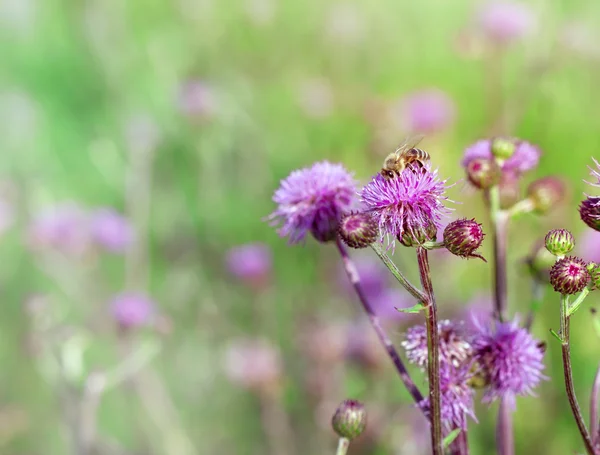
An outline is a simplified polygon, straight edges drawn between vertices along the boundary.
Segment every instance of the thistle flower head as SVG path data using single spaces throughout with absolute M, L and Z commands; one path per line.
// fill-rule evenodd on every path
M 532 395 L 535 388 L 544 377 L 542 373 L 544 366 L 542 361 L 544 353 L 538 342 L 526 329 L 519 327 L 517 318 L 514 321 L 502 323 L 496 321 L 494 330 L 492 324 L 479 327 L 479 332 L 475 337 L 473 343 L 477 362 L 484 370 L 488 383 L 484 396 L 484 402 L 490 402 L 501 397 L 506 398 L 513 408 L 516 395 Z
M 281 186 L 274 192 L 273 201 L 277 203 L 278 207 L 268 218 L 276 225 L 281 223 L 278 233 L 283 237 L 287 236 L 291 244 L 301 242 L 309 231 L 319 242 L 326 242 L 334 239 L 337 233 L 338 222 L 341 215 L 351 207 L 355 193 L 355 182 L 351 174 L 340 164 L 334 164 L 324 161 L 315 163 L 312 167 L 294 171 L 285 179 L 281 181 Z
M 580 216 L 583 222 L 590 227 L 596 231 L 600 231 L 600 197 L 589 196 L 585 200 L 580 203 L 579 210 Z
M 226 264 L 230 273 L 241 280 L 258 280 L 266 276 L 270 273 L 272 265 L 272 255 L 268 246 L 261 243 L 251 243 L 231 248 L 226 255 Z
M 475 252 L 481 245 L 484 239 L 484 235 L 481 224 L 477 223 L 474 219 L 469 220 L 465 219 L 460 219 L 452 222 L 447 225 L 444 231 L 444 244 L 447 250 L 453 254 L 465 258 L 476 257 L 485 260 L 482 256 Z
M 443 320 L 438 323 L 440 362 L 458 367 L 465 363 L 471 356 L 473 352 L 469 337 L 462 325 L 453 322 L 449 320 Z M 412 327 L 407 331 L 405 339 L 400 345 L 405 349 L 408 361 L 422 368 L 426 368 L 428 359 L 427 336 L 426 327 L 423 325 L 417 325 Z
M 555 291 L 565 295 L 575 294 L 583 290 L 591 279 L 590 275 L 587 269 L 587 264 L 583 259 L 573 256 L 567 256 L 557 261 L 552 267 L 550 271 L 550 281 Z
M 585 182 L 591 185 L 596 187 L 600 187 L 600 163 L 594 158 L 592 158 L 596 167 L 596 169 L 590 166 L 588 166 L 589 170 L 590 170 L 590 174 L 595 182 L 594 181 L 590 182 Z
M 438 179 L 437 170 L 432 172 L 428 164 L 419 170 L 407 169 L 393 178 L 385 178 L 378 173 L 361 191 L 360 195 L 367 211 L 371 213 L 378 223 L 381 240 L 387 235 L 391 239 L 402 238 L 405 234 L 409 235 L 418 242 L 422 239 L 423 228 L 432 225 L 439 229 L 442 216 L 450 211 L 443 204 L 447 199 L 445 192 L 448 187 L 445 181 Z
M 519 2 L 496 0 L 490 2 L 486 2 L 479 13 L 478 22 L 484 34 L 492 41 L 499 44 L 507 44 L 521 39 L 530 33 L 535 27 L 536 19 L 533 12 L 526 4 Z
M 521 174 L 537 167 L 541 153 L 538 148 L 527 142 L 515 139 L 511 139 L 514 141 L 514 152 L 509 158 L 502 162 L 502 171 L 506 173 L 509 172 Z M 467 148 L 464 153 L 463 160 L 463 166 L 467 167 L 471 161 L 478 158 L 489 159 L 493 160 L 494 158 L 492 151 L 493 140 L 485 139 L 476 142 Z
M 571 232 L 565 229 L 556 229 L 549 231 L 545 237 L 545 245 L 547 250 L 555 256 L 563 256 L 573 250 L 575 246 L 575 239 Z
M 495 160 L 487 158 L 475 158 L 470 160 L 466 166 L 466 173 L 469 180 L 477 189 L 488 189 L 496 185 L 500 182 L 502 173 L 501 169 Z
M 455 428 L 467 429 L 467 417 L 471 417 L 475 421 L 477 421 L 474 411 L 474 405 L 473 401 L 474 393 L 473 389 L 469 385 L 469 380 L 472 376 L 469 365 L 458 367 L 441 362 L 440 367 L 441 416 L 442 423 L 446 431 L 450 431 Z M 429 414 L 430 404 L 427 396 L 421 403 L 425 410 L 426 414 Z
M 125 292 L 114 297 L 111 303 L 111 308 L 112 314 L 119 326 L 126 329 L 145 325 L 151 322 L 151 319 L 154 313 L 154 304 L 148 296 L 142 293 L 134 292 Z
M 110 252 L 117 253 L 123 252 L 133 241 L 133 229 L 125 217 L 113 209 L 109 208 L 102 208 L 93 213 L 91 219 L 91 224 L 92 238 L 96 243 Z
M 365 430 L 367 422 L 367 415 L 366 410 L 363 404 L 356 400 L 345 400 L 337 408 L 332 418 L 332 426 L 334 430 L 339 436 L 351 440 L 357 437 Z
M 532 202 L 534 210 L 538 213 L 542 214 L 546 213 L 554 207 L 565 198 L 566 190 L 564 182 L 558 178 L 553 176 L 547 176 L 534 181 L 528 186 L 527 193 L 528 198 Z
M 351 213 L 343 216 L 339 225 L 339 234 L 345 244 L 352 248 L 364 248 L 376 241 L 378 235 L 377 224 L 373 219 L 370 213 Z
M 411 93 L 401 100 L 399 107 L 406 129 L 413 132 L 431 133 L 442 130 L 448 126 L 453 122 L 456 112 L 456 108 L 453 101 L 448 94 L 438 89 L 426 89 Z

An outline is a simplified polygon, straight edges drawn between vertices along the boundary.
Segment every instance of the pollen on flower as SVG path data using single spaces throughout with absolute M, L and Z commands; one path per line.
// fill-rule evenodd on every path
M 432 225 L 439 229 L 443 216 L 451 211 L 444 204 L 448 199 L 445 195 L 446 189 L 450 186 L 446 185 L 447 180 L 440 180 L 436 171 L 431 170 L 428 163 L 417 172 L 409 168 L 392 178 L 384 178 L 381 174 L 377 174 L 360 192 L 361 199 L 367 211 L 371 212 L 379 227 L 381 242 L 387 236 L 393 246 L 395 239 L 408 235 L 416 242 L 420 242 L 433 239 L 423 239 L 423 233 L 431 231 L 428 226 Z

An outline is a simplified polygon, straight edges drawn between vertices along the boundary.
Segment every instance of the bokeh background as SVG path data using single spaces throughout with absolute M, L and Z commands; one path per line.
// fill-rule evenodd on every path
M 369 430 L 349 450 L 355 454 L 428 454 L 427 428 L 373 337 L 355 297 L 348 291 L 334 247 L 308 242 L 289 247 L 263 219 L 275 208 L 270 196 L 288 172 L 322 159 L 344 163 L 362 183 L 379 170 L 383 157 L 407 136 L 420 131 L 439 173 L 457 184 L 450 190 L 457 216 L 469 216 L 487 224 L 480 195 L 465 182 L 459 159 L 465 147 L 479 138 L 508 133 L 536 144 L 544 151 L 540 166 L 522 184 L 545 175 L 560 175 L 568 186 L 565 202 L 546 216 L 523 216 L 512 223 L 509 254 L 510 312 L 526 315 L 533 297 L 524 257 L 549 228 L 566 227 L 575 231 L 585 258 L 600 260 L 600 244 L 578 219 L 577 204 L 586 188 L 583 180 L 600 146 L 600 3 L 591 0 L 522 2 L 515 5 L 457 0 L 392 1 L 162 0 L 3 0 L 0 4 L 0 36 L 4 71 L 0 80 L 0 198 L 2 313 L 0 320 L 0 452 L 6 454 L 334 454 L 336 439 L 328 423 L 338 403 L 348 397 L 363 399 L 369 412 Z M 532 331 L 547 344 L 547 380 L 534 397 L 519 399 L 516 420 L 517 453 L 566 454 L 582 448 L 564 393 L 558 344 L 547 331 L 558 326 L 558 297 L 547 289 Z M 464 318 L 468 309 L 489 306 L 491 266 L 438 253 L 433 255 L 434 280 L 442 318 Z M 572 324 L 576 389 L 585 415 L 600 352 L 589 311 L 599 300 L 593 293 Z M 419 317 L 398 316 L 392 308 L 408 301 L 368 253 L 354 254 L 395 344 Z M 479 423 L 470 427 L 472 454 L 493 454 L 495 406 L 478 406 Z M 398 247 L 393 259 L 416 280 L 413 251 Z M 426 388 L 422 374 L 414 371 L 416 382 Z

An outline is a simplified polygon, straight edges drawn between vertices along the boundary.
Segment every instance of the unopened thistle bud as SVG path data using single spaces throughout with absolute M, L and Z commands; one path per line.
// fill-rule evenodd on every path
M 484 158 L 476 158 L 468 162 L 466 169 L 467 176 L 470 182 L 478 189 L 488 189 L 496 185 L 500 182 L 502 173 L 500 166 L 493 160 Z
M 591 279 L 590 274 L 587 269 L 587 264 L 583 259 L 572 256 L 568 256 L 557 261 L 550 271 L 550 281 L 554 290 L 562 294 L 575 294 L 583 290 Z
M 344 400 L 338 407 L 332 419 L 332 426 L 335 432 L 341 437 L 351 440 L 360 435 L 366 429 L 367 417 L 366 410 L 363 404 L 356 400 Z
M 545 238 L 545 245 L 547 250 L 555 256 L 563 256 L 573 250 L 575 243 L 575 239 L 571 232 L 565 229 L 556 229 L 549 231 Z
M 550 176 L 541 178 L 531 183 L 527 190 L 527 195 L 533 206 L 534 211 L 541 214 L 547 213 L 551 209 L 564 198 L 566 190 L 564 182 L 557 177 Z
M 500 159 L 505 160 L 513 156 L 515 152 L 516 148 L 515 140 L 508 138 L 496 138 L 492 140 L 491 148 L 493 156 Z
M 580 215 L 583 222 L 590 227 L 595 230 L 600 232 L 600 197 L 593 197 L 591 196 L 581 202 L 579 209 Z
M 345 244 L 352 248 L 365 248 L 377 240 L 378 232 L 377 225 L 370 214 L 366 213 L 351 213 L 342 217 L 339 226 L 339 234 Z
M 411 226 L 406 223 L 402 235 L 397 238 L 403 246 L 410 247 L 414 247 L 419 246 L 427 242 L 435 242 L 437 238 L 437 227 L 433 221 L 427 218 L 423 223 Z
M 478 223 L 473 219 L 470 220 L 464 219 L 454 221 L 447 225 L 444 231 L 444 244 L 447 250 L 453 254 L 458 256 L 467 258 L 472 257 L 477 257 L 486 260 L 481 256 L 475 252 L 481 245 L 485 235 L 482 229 L 482 225 Z
M 588 264 L 587 269 L 590 274 L 591 278 L 592 286 L 593 284 L 594 289 L 600 289 L 600 265 L 592 262 Z

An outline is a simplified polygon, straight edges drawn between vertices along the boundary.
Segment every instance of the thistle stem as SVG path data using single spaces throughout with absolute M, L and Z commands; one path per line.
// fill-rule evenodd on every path
M 492 229 L 494 276 L 494 316 L 497 321 L 502 322 L 506 320 L 507 302 L 507 263 L 506 259 L 507 245 L 507 236 L 509 215 L 500 208 L 500 194 L 498 185 L 489 189 L 489 206 Z M 512 420 L 512 412 L 508 404 L 505 399 L 501 399 L 499 409 L 496 432 L 496 437 L 497 451 L 499 455 L 514 455 L 514 440 Z
M 451 452 L 450 450 L 451 455 L 469 455 L 468 437 L 468 433 L 466 429 L 462 429 L 451 446 Z
M 422 291 L 418 289 L 406 279 L 394 263 L 389 257 L 383 249 L 379 243 L 376 242 L 370 245 L 374 251 L 402 286 L 417 300 L 421 302 L 425 302 L 427 297 Z
M 600 427 L 598 419 L 598 412 L 600 389 L 600 366 L 599 364 L 595 377 L 593 385 L 592 390 L 590 401 L 590 432 L 592 439 L 594 443 L 598 443 L 600 441 L 600 437 L 599 431 Z
M 421 281 L 425 294 L 427 298 L 425 308 L 428 346 L 428 372 L 432 446 L 433 455 L 443 455 L 443 443 L 441 421 L 440 367 L 439 362 L 439 336 L 437 318 L 437 308 L 431 278 L 427 250 L 421 247 L 417 247 L 417 257 Z
M 336 244 L 342 258 L 345 270 L 348 277 L 380 341 L 386 350 L 406 388 L 422 411 L 425 412 L 421 404 L 423 400 L 423 396 L 409 374 L 396 349 L 387 335 L 366 296 L 363 290 L 356 267 L 349 256 L 345 247 L 338 238 Z
M 566 390 L 569 402 L 577 425 L 583 439 L 586 451 L 590 455 L 597 455 L 594 449 L 593 443 L 583 418 L 575 393 L 572 372 L 572 368 L 570 350 L 570 317 L 568 316 L 569 302 L 568 296 L 563 294 L 561 297 L 561 311 L 560 330 L 562 341 L 562 350 L 563 366 Z
M 336 450 L 336 455 L 346 455 L 350 442 L 350 440 L 346 438 L 342 437 L 340 437 L 338 443 L 337 452 Z

